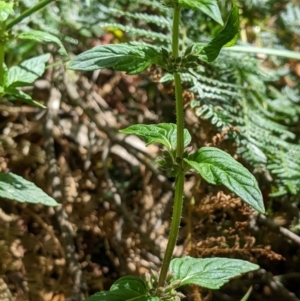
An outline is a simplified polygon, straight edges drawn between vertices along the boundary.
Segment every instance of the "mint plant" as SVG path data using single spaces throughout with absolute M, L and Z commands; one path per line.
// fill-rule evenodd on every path
M 221 25 L 223 25 L 220 11 L 216 0 L 167 0 L 162 4 L 173 10 L 173 17 L 172 40 L 170 49 L 162 48 L 143 43 L 128 43 L 112 45 L 97 46 L 79 55 L 69 63 L 68 68 L 73 70 L 88 71 L 99 69 L 108 68 L 133 74 L 140 73 L 154 63 L 173 75 L 175 88 L 176 110 L 176 124 L 163 123 L 152 125 L 136 124 L 120 131 L 125 134 L 134 134 L 145 140 L 146 144 L 157 143 L 162 144 L 165 148 L 157 162 L 162 167 L 171 171 L 175 178 L 175 185 L 174 202 L 170 233 L 160 273 L 153 272 L 143 278 L 128 276 L 122 277 L 114 283 L 109 291 L 99 292 L 86 300 L 93 301 L 123 301 L 127 300 L 154 301 L 159 300 L 170 301 L 181 300 L 184 296 L 176 290 L 183 285 L 192 284 L 212 289 L 218 289 L 230 279 L 244 273 L 258 269 L 257 265 L 243 260 L 223 258 L 208 258 L 202 259 L 187 257 L 172 259 L 173 252 L 175 247 L 182 213 L 184 180 L 186 172 L 194 170 L 205 180 L 211 184 L 218 185 L 223 184 L 259 212 L 264 213 L 264 206 L 261 193 L 254 177 L 250 172 L 228 154 L 222 150 L 212 147 L 203 147 L 193 152 L 186 150 L 192 140 L 188 130 L 184 128 L 184 115 L 181 76 L 182 71 L 186 73 L 198 68 L 199 62 L 203 61 L 210 62 L 216 59 L 222 47 L 233 46 L 238 38 L 239 26 L 239 14 L 237 5 L 232 1 L 232 7 L 224 27 L 211 41 L 205 44 L 195 44 L 183 45 L 181 53 L 179 45 L 184 43 L 180 40 L 180 14 L 182 8 L 199 9 Z
M 1 0 L 0 3 L 0 100 L 4 98 L 10 101 L 20 100 L 24 102 L 42 108 L 46 108 L 42 104 L 35 100 L 28 94 L 22 91 L 20 88 L 31 85 L 44 73 L 46 65 L 50 57 L 49 53 L 43 54 L 23 61 L 17 66 L 7 67 L 5 63 L 5 53 L 8 43 L 15 39 L 19 39 L 34 40 L 40 42 L 49 42 L 57 44 L 61 55 L 66 55 L 67 53 L 64 47 L 58 38 L 46 32 L 31 30 L 18 33 L 13 33 L 14 26 L 18 24 L 27 17 L 43 8 L 55 0 L 45 0 L 41 1 L 31 8 L 25 11 L 18 16 L 15 16 L 15 6 L 18 1 L 5 1 Z M 57 206 L 56 201 L 50 197 L 32 183 L 18 176 L 11 173 L 0 173 L 0 197 L 21 202 L 40 203 L 50 206 Z

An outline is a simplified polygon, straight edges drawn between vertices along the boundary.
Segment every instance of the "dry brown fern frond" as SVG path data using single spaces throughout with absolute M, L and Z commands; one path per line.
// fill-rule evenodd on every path
M 260 256 L 269 260 L 284 260 L 283 256 L 271 250 L 270 245 L 265 245 L 256 239 L 251 227 L 251 222 L 255 217 L 252 210 L 248 205 L 244 204 L 240 198 L 230 193 L 220 191 L 216 193 L 212 192 L 199 197 L 196 192 L 195 197 L 197 200 L 193 208 L 192 217 L 194 221 L 191 234 L 192 238 L 191 243 L 186 251 L 190 255 L 198 257 L 221 256 L 246 259 L 256 262 Z

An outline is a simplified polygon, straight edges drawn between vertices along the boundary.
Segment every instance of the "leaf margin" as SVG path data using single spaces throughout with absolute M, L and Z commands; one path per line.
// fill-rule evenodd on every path
M 222 184 L 232 191 L 238 196 L 242 198 L 245 202 L 260 213 L 264 213 L 265 211 L 262 194 L 259 188 L 256 180 L 254 176 L 240 163 L 227 153 L 217 148 L 213 147 L 202 147 L 189 157 L 184 159 L 185 162 L 194 169 L 209 183 L 214 185 L 218 185 Z M 204 165 L 203 160 L 212 160 L 213 155 L 215 156 L 215 160 L 219 160 L 218 165 L 213 165 L 213 169 L 214 168 L 218 168 L 220 170 L 218 175 L 216 176 L 211 170 L 209 175 L 206 170 L 207 166 Z M 228 171 L 234 174 L 237 170 L 241 177 L 237 180 L 237 175 L 234 177 L 228 177 Z M 239 180 L 243 180 L 247 182 L 247 178 L 252 182 L 251 185 L 242 184 L 238 181 Z M 233 186 L 232 181 L 237 182 L 243 188 L 239 188 Z M 224 162 L 228 163 L 227 172 L 225 166 L 220 167 Z M 251 194 L 246 188 L 244 187 L 250 186 L 252 190 Z M 228 179 L 224 180 L 224 174 L 220 175 L 221 172 L 226 174 L 225 175 Z M 246 194 L 244 191 L 241 190 L 246 190 Z M 211 165 L 213 164 L 208 163 L 207 164 Z M 253 197 L 252 192 L 254 195 Z
M 172 259 L 169 267 L 169 271 L 173 274 L 173 280 L 181 280 L 180 287 L 185 285 L 192 284 L 198 285 L 210 289 L 219 289 L 223 285 L 233 278 L 241 275 L 241 274 L 256 270 L 259 266 L 244 260 L 239 259 L 223 258 L 218 257 L 206 258 L 195 258 L 188 256 L 184 256 L 186 257 Z M 211 270 L 205 271 L 205 267 L 209 266 L 209 265 L 215 268 L 224 261 L 227 271 L 234 267 L 235 269 L 239 268 L 239 270 L 227 276 L 223 274 L 224 279 L 219 279 L 222 273 Z M 216 276 L 216 284 L 210 284 L 206 282 L 207 278 L 209 274 Z M 200 280 L 195 281 L 196 274 L 199 274 Z M 184 279 L 184 272 L 188 278 Z M 203 280 L 201 280 L 201 273 L 206 275 L 202 276 Z M 193 274 L 189 275 L 193 270 L 195 270 Z M 235 262 L 236 266 L 231 265 Z M 187 264 L 187 261 L 190 262 L 190 265 Z M 243 271 L 240 272 L 241 267 Z M 202 266 L 200 265 L 204 265 L 204 269 Z M 202 267 L 202 271 L 200 268 Z

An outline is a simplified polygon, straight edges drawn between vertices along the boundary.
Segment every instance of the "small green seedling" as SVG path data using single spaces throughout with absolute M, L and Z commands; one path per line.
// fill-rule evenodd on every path
M 236 42 L 239 30 L 239 14 L 237 5 L 232 1 L 232 7 L 225 25 L 221 31 L 207 44 L 188 45 L 180 54 L 179 47 L 179 33 L 180 13 L 182 8 L 199 9 L 220 24 L 223 25 L 220 11 L 216 0 L 166 0 L 163 4 L 173 10 L 173 18 L 172 41 L 170 49 L 161 48 L 142 43 L 132 43 L 98 46 L 79 55 L 69 63 L 69 69 L 87 71 L 106 68 L 112 68 L 119 71 L 125 71 L 129 74 L 138 74 L 154 63 L 173 75 L 175 86 L 176 110 L 176 124 L 165 123 L 150 125 L 136 124 L 122 130 L 123 134 L 135 134 L 145 140 L 146 144 L 157 143 L 164 145 L 163 157 L 158 159 L 159 164 L 164 168 L 169 169 L 176 178 L 174 202 L 170 233 L 164 259 L 159 273 L 152 272 L 143 279 L 138 277 L 128 276 L 122 277 L 113 284 L 109 291 L 99 292 L 87 299 L 89 301 L 127 301 L 131 300 L 142 301 L 176 301 L 184 297 L 177 289 L 183 285 L 192 284 L 211 289 L 218 289 L 230 279 L 244 273 L 258 269 L 257 265 L 242 260 L 223 258 L 207 258 L 203 259 L 187 257 L 171 259 L 176 242 L 182 213 L 183 193 L 185 173 L 191 170 L 196 171 L 208 183 L 216 185 L 222 184 L 242 198 L 248 204 L 258 211 L 264 213 L 264 206 L 261 193 L 254 177 L 250 172 L 228 154 L 220 149 L 209 147 L 203 147 L 192 153 L 186 150 L 191 141 L 191 137 L 187 129 L 184 129 L 184 115 L 181 80 L 180 72 L 186 72 L 198 66 L 198 62 L 203 60 L 209 62 L 216 59 L 222 47 L 231 46 Z

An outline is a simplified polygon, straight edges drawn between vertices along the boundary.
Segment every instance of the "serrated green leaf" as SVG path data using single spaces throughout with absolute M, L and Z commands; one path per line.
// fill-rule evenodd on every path
M 180 7 L 188 8 L 193 9 L 198 9 L 202 11 L 202 12 L 210 17 L 221 25 L 224 25 L 221 15 L 217 1 L 218 0 L 179 0 L 178 3 Z
M 204 46 L 201 51 L 201 54 L 205 55 L 208 62 L 214 61 L 218 56 L 223 46 L 227 47 L 232 46 L 237 42 L 239 31 L 239 10 L 236 4 L 233 1 L 233 6 L 230 12 L 229 17 L 224 28 L 218 33 L 216 37 L 213 38 L 211 42 Z
M 67 52 L 61 41 L 55 36 L 49 33 L 43 31 L 31 30 L 27 32 L 23 32 L 18 35 L 17 38 L 21 39 L 34 40 L 39 42 L 54 43 L 58 45 L 60 47 L 59 48 L 58 52 L 62 55 L 67 55 Z
M 13 96 L 16 99 L 8 99 L 11 101 L 16 101 L 21 100 L 26 103 L 30 104 L 30 105 L 38 107 L 43 109 L 46 108 L 45 106 L 38 102 L 32 99 L 31 96 L 13 87 L 5 87 L 4 90 L 4 94 Z
M 6 21 L 11 14 L 13 14 L 14 10 L 13 8 L 14 4 L 15 3 L 11 2 L 0 1 L 0 22 Z
M 14 200 L 23 203 L 27 203 L 42 204 L 48 206 L 57 206 L 58 204 L 56 201 L 45 193 L 33 183 L 28 181 L 21 177 L 12 173 L 0 173 L 0 197 L 5 199 Z
M 105 291 L 97 293 L 85 300 L 86 301 L 159 301 L 159 298 L 155 296 L 150 296 L 147 290 L 146 284 L 141 278 L 133 276 L 126 276 L 117 280 L 112 286 L 109 291 Z
M 162 144 L 167 147 L 169 151 L 176 149 L 177 141 L 177 128 L 176 124 L 168 123 L 162 123 L 158 124 L 150 125 L 140 124 L 132 125 L 127 128 L 120 131 L 121 133 L 128 134 L 133 134 L 138 136 L 145 140 L 147 146 L 152 143 L 158 143 Z M 191 141 L 191 137 L 187 129 L 184 129 L 184 146 L 186 147 Z
M 264 214 L 265 210 L 262 196 L 256 180 L 252 174 L 244 167 L 227 153 L 219 149 L 212 147 L 203 147 L 198 150 L 188 159 L 184 159 L 187 163 L 199 173 L 208 183 L 216 185 L 222 184 L 239 196 L 248 204 L 258 211 Z
M 194 284 L 203 287 L 211 289 L 218 289 L 232 278 L 240 275 L 244 273 L 258 269 L 259 267 L 258 265 L 242 260 L 237 259 L 223 258 L 193 258 L 188 256 L 186 257 L 173 259 L 170 264 L 169 271 L 173 273 L 173 279 L 182 281 L 180 285 L 181 286 L 189 284 Z
M 44 54 L 24 61 L 18 66 L 11 67 L 8 71 L 6 83 L 5 85 L 8 87 L 17 87 L 26 86 L 31 84 L 37 79 L 42 76 L 45 70 L 45 64 L 49 59 L 51 54 Z
M 152 64 L 155 63 L 159 63 L 162 59 L 161 54 L 153 47 L 149 45 L 139 44 L 117 44 L 111 45 L 97 46 L 87 51 L 82 53 L 70 61 L 68 68 L 70 69 L 82 71 L 91 71 L 99 69 L 110 68 L 119 71 L 125 71 L 129 74 L 136 74 L 142 72 Z

